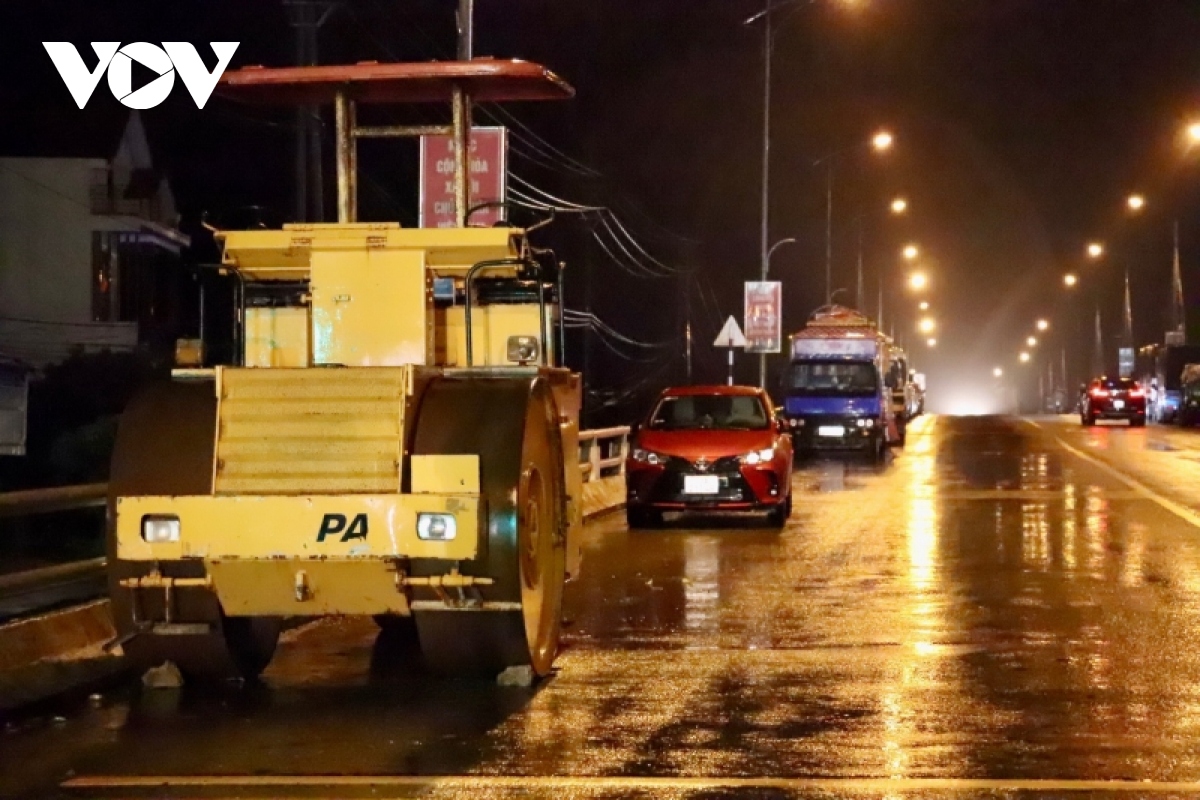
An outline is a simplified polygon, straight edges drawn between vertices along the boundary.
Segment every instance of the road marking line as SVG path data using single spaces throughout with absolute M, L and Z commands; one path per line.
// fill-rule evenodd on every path
M 1073 446 L 1057 435 L 1049 432 L 1039 424 L 1030 420 L 1025 420 L 1031 425 L 1047 433 L 1064 449 L 1075 456 L 1100 468 L 1126 485 L 1141 497 L 1152 501 L 1191 525 L 1200 528 L 1200 515 L 1191 509 L 1160 494 L 1139 481 L 1121 472 L 1104 461 Z
M 1049 779 L 927 778 L 714 777 L 562 776 L 387 776 L 80 776 L 62 783 L 63 789 L 210 788 L 253 789 L 375 787 L 434 789 L 441 787 L 488 789 L 560 789 L 661 790 L 762 789 L 852 791 L 983 791 L 1192 793 L 1200 791 L 1200 781 Z

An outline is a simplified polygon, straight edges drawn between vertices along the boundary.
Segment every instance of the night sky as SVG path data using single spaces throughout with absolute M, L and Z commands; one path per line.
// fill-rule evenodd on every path
M 1191 0 L 817 0 L 777 10 L 773 76 L 770 241 L 794 237 L 772 260 L 772 277 L 784 281 L 785 331 L 797 329 L 824 295 L 826 173 L 812 162 L 839 149 L 834 176 L 833 283 L 853 299 L 858 223 L 863 229 L 869 310 L 874 315 L 878 281 L 885 281 L 885 328 L 894 321 L 930 381 L 930 405 L 937 410 L 984 410 L 997 364 L 1018 375 L 1015 355 L 1039 315 L 1053 320 L 1055 354 L 1066 336 L 1077 381 L 1086 372 L 1093 308 L 1100 306 L 1111 367 L 1121 326 L 1121 275 L 1128 265 L 1133 281 L 1135 339 L 1161 342 L 1168 311 L 1172 221 L 1180 222 L 1185 287 L 1194 326 L 1200 322 L 1200 153 L 1185 150 L 1180 130 L 1200 109 L 1200 2 Z M 709 346 L 725 315 L 741 315 L 741 282 L 759 275 L 763 31 L 741 21 L 763 8 L 762 0 L 477 0 L 476 54 L 539 60 L 577 86 L 575 102 L 507 107 L 521 124 L 511 164 L 515 174 L 557 198 L 610 208 L 649 256 L 600 232 L 615 260 L 591 236 L 599 218 L 562 215 L 553 243 L 571 266 L 568 305 L 590 309 L 620 333 L 658 348 L 617 345 L 621 357 L 594 340 L 587 350 L 593 420 L 606 401 L 618 417 L 637 406 L 645 391 L 683 378 L 682 326 L 690 311 L 695 336 L 695 380 L 723 381 L 725 355 Z M 86 128 L 121 111 L 102 82 L 86 111 L 77 110 L 39 42 L 98 40 L 240 40 L 233 66 L 289 64 L 293 38 L 280 0 L 180 0 L 161 2 L 74 0 L 5 5 L 0 15 L 4 30 L 1 153 L 16 156 L 29 149 L 29 129 Z M 171 101 L 144 114 L 154 152 L 187 215 L 221 219 L 242 205 L 265 205 L 286 219 L 291 207 L 290 114 L 215 99 L 199 111 L 178 85 Z M 347 0 L 320 31 L 321 61 L 444 59 L 454 52 L 454 0 Z M 415 223 L 415 167 L 411 148 L 371 145 L 361 159 L 370 176 L 361 201 L 363 217 Z M 899 248 L 916 241 L 935 286 L 931 299 L 939 325 L 937 350 L 920 347 Z M 892 152 L 876 156 L 864 145 L 881 126 L 896 136 Z M 1091 238 L 1105 241 L 1109 255 L 1097 265 L 1087 264 L 1083 248 Z M 1147 195 L 1146 211 L 1132 219 L 1122 205 L 1131 190 Z M 1079 271 L 1083 284 L 1069 303 L 1060 281 L 1064 271 Z M 889 218 L 885 204 L 898 193 L 909 199 L 909 215 Z M 738 379 L 756 381 L 755 363 L 740 356 Z M 501 111 L 482 107 L 476 122 L 492 122 Z M 576 336 L 575 359 L 583 366 L 583 350 Z

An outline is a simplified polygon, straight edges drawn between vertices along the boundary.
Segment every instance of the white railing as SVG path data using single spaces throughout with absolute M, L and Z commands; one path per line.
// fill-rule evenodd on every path
M 0 518 L 103 506 L 107 497 L 107 483 L 89 484 L 0 493 Z M 630 426 L 581 431 L 579 435 L 579 463 L 586 482 L 624 474 L 624 465 L 629 449 Z
M 631 429 L 628 425 L 610 428 L 581 431 L 579 435 L 580 449 L 580 464 L 585 482 L 597 481 L 602 478 L 623 475 L 625 470 L 625 462 L 629 449 L 629 437 Z

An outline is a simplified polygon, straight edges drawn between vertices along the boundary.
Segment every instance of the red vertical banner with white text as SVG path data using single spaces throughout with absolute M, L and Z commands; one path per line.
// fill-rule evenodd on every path
M 425 228 L 456 228 L 454 181 L 455 159 L 455 143 L 451 135 L 421 136 L 420 220 L 419 226 Z M 469 207 L 476 207 L 483 203 L 502 202 L 506 199 L 507 179 L 507 130 L 502 127 L 472 127 L 469 163 L 470 180 Z M 503 207 L 489 207 L 471 214 L 467 224 L 474 227 L 490 227 L 506 217 Z
M 778 353 L 781 349 L 781 283 L 776 281 L 745 282 L 743 327 L 746 341 L 745 352 L 758 353 Z

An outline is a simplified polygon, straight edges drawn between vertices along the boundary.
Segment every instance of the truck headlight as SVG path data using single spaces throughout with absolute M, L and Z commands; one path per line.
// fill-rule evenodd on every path
M 858 418 L 855 422 L 856 426 L 862 428 L 870 428 L 874 427 L 875 421 L 873 418 Z
M 510 362 L 525 364 L 538 360 L 540 351 L 539 340 L 532 336 L 515 335 L 509 337 L 507 341 L 507 357 Z
M 180 541 L 180 522 L 177 516 L 171 515 L 147 515 L 142 518 L 141 530 L 143 539 L 148 543 L 171 543 Z
M 740 457 L 740 459 L 744 464 L 753 465 L 770 462 L 774 457 L 775 452 L 773 447 L 760 450 L 753 451 Z
M 456 520 L 453 514 L 435 513 L 419 513 L 417 520 L 417 534 L 420 539 L 428 541 L 448 541 L 456 538 Z

